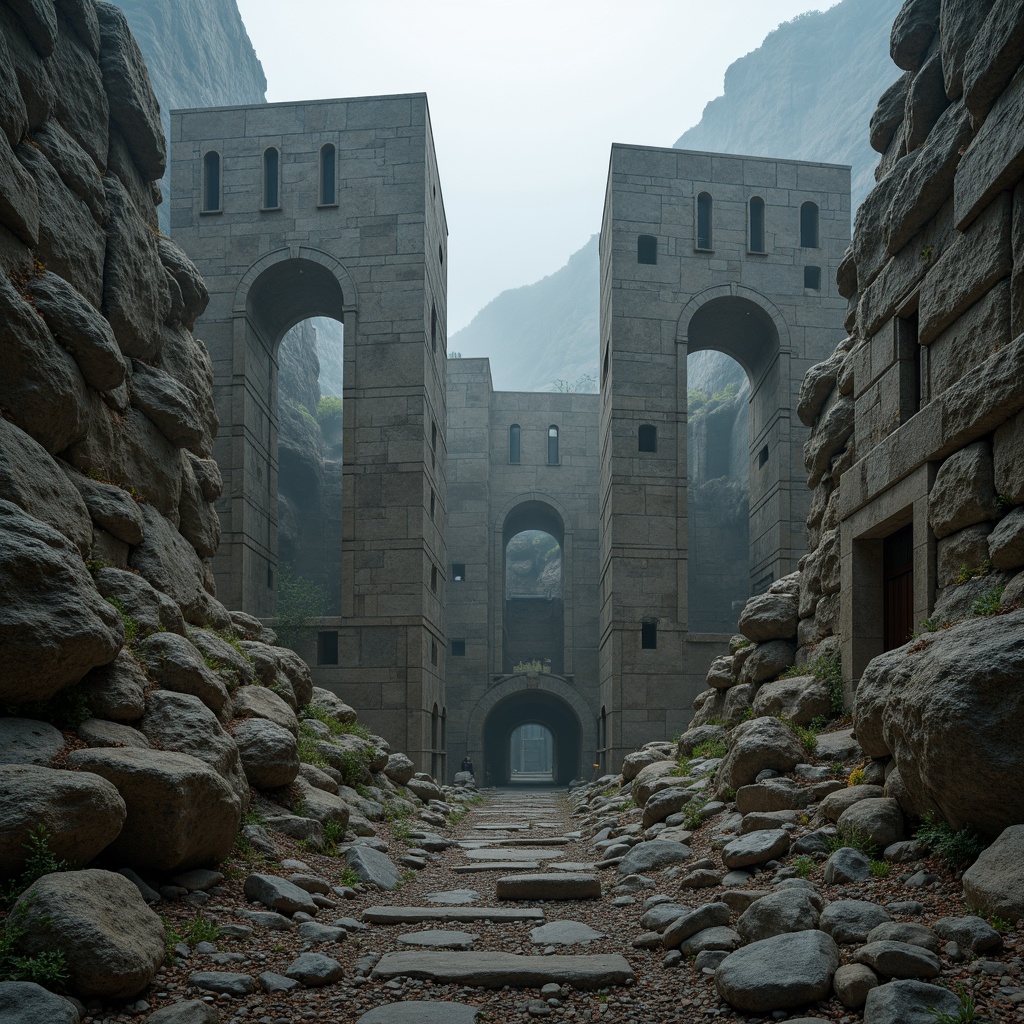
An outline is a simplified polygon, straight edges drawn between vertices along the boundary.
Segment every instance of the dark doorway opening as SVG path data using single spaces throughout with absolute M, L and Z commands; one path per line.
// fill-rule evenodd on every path
M 909 525 L 883 540 L 883 636 L 884 650 L 888 651 L 901 646 L 909 640 L 914 627 L 913 544 L 913 526 Z
M 505 698 L 488 713 L 484 728 L 483 765 L 485 781 L 490 785 L 506 785 L 512 782 L 521 783 L 566 786 L 580 771 L 581 724 L 571 707 L 552 693 L 530 689 Z M 515 739 L 520 741 L 516 753 L 526 756 L 522 763 L 512 753 Z M 524 736 L 535 750 L 525 752 L 522 745 Z M 542 755 L 546 763 L 538 768 L 534 762 Z M 530 767 L 532 772 L 524 774 L 518 770 L 524 766 Z M 545 734 L 549 739 L 549 747 L 544 748 Z M 523 730 L 524 726 L 541 728 Z

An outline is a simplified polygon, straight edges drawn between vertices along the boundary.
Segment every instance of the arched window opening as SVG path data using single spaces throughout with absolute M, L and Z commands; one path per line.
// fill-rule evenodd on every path
M 555 424 L 548 427 L 547 439 L 547 465 L 557 465 L 559 462 L 559 429 Z
M 819 207 L 814 203 L 809 201 L 802 204 L 800 210 L 800 245 L 804 248 L 819 248 Z
M 763 199 L 755 196 L 750 199 L 749 204 L 749 251 L 753 253 L 766 253 L 765 221 L 765 203 Z
M 709 192 L 701 192 L 697 198 L 697 218 L 696 249 L 710 250 L 713 248 L 713 199 Z
M 265 150 L 263 157 L 263 208 L 267 210 L 279 209 L 280 205 L 279 178 L 280 162 L 279 152 L 276 148 L 272 147 Z
M 319 169 L 319 206 L 329 206 L 337 204 L 336 173 L 336 147 L 329 143 L 322 146 L 320 150 Z
M 203 158 L 202 205 L 202 212 L 219 212 L 221 208 L 221 157 L 216 151 L 208 151 Z
M 509 429 L 509 464 L 519 464 L 521 460 L 521 428 L 519 424 L 512 424 Z
M 653 453 L 657 451 L 657 429 L 655 425 L 647 424 L 639 426 L 638 435 L 638 450 L 641 452 L 648 452 Z
M 637 241 L 637 262 L 640 264 L 657 265 L 657 237 L 650 235 L 639 235 Z

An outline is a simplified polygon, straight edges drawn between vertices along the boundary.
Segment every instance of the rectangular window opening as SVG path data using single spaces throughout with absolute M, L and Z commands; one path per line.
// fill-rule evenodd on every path
M 458 640 L 452 640 L 451 645 L 451 652 L 453 657 L 464 657 L 466 653 L 466 642 L 463 638 Z
M 804 266 L 804 288 L 817 291 L 821 290 L 821 268 L 816 266 Z
M 438 663 L 438 649 L 436 641 L 432 640 L 431 643 L 431 664 L 436 667 Z
M 905 422 L 921 408 L 923 391 L 922 382 L 922 347 L 919 342 L 919 318 L 918 309 L 914 308 L 911 312 L 897 318 L 896 324 L 897 334 L 897 356 L 899 364 L 899 387 L 900 423 Z
M 466 577 L 466 568 L 465 563 L 453 563 L 452 568 L 452 578 L 454 582 L 463 582 Z
M 431 488 L 430 495 L 429 510 L 430 508 L 430 517 L 433 522 L 435 515 L 436 497 L 435 492 L 433 488 Z
M 337 665 L 339 661 L 339 633 L 333 629 L 328 631 L 319 631 L 317 635 L 317 665 Z
M 647 650 L 652 650 L 657 648 L 657 623 L 653 620 L 648 620 L 641 623 L 641 648 Z
M 437 594 L 438 584 L 438 571 L 436 566 L 432 566 L 431 573 L 431 589 L 433 593 Z
M 769 457 L 769 450 L 767 444 L 758 452 L 758 469 L 762 468 L 767 464 Z

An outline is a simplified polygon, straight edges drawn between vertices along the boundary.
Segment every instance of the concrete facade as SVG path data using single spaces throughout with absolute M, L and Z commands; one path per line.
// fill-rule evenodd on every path
M 288 328 L 312 316 L 332 317 L 345 325 L 341 616 L 320 622 L 320 631 L 338 631 L 339 665 L 317 667 L 318 682 L 341 690 L 367 723 L 421 763 L 444 771 L 444 697 L 446 252 L 447 230 L 425 95 L 406 95 L 182 111 L 172 113 L 172 232 L 205 277 L 212 301 L 195 328 L 213 355 L 220 432 L 215 453 L 226 483 L 218 507 L 224 534 L 213 568 L 220 596 L 228 605 L 263 617 L 274 615 L 277 562 L 277 347 Z
M 803 372 L 831 352 L 842 338 L 843 303 L 834 278 L 850 237 L 850 172 L 849 167 L 616 145 L 612 149 L 601 237 L 601 656 L 602 763 L 613 769 L 624 754 L 655 736 L 666 736 L 686 726 L 710 660 L 726 650 L 728 635 L 692 633 L 688 626 L 686 355 L 704 349 L 721 350 L 741 363 L 750 381 L 750 585 L 754 593 L 795 568 L 803 552 L 807 497 L 802 449 L 807 433 L 793 413 Z M 656 428 L 656 450 L 639 450 L 639 427 Z
M 598 395 L 494 392 L 487 359 L 452 359 L 448 366 L 448 588 L 447 592 L 449 745 L 452 766 L 469 752 L 480 776 L 497 782 L 507 777 L 509 736 L 519 723 L 546 724 L 555 734 L 556 777 L 561 783 L 590 770 L 597 742 L 598 694 L 597 653 L 598 625 Z M 561 547 L 562 599 L 515 602 L 506 599 L 505 550 L 510 539 L 521 530 L 542 530 L 555 538 Z M 550 660 L 551 672 L 515 673 L 518 662 Z M 558 458 L 549 462 L 549 431 L 558 429 Z M 518 462 L 510 451 L 510 430 L 518 428 Z M 530 620 L 528 604 L 541 605 Z

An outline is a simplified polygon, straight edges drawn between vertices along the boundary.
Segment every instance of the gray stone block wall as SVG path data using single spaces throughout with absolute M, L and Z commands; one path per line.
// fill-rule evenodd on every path
M 609 714 L 606 742 L 609 769 L 636 744 L 680 730 L 689 719 L 692 699 L 702 687 L 709 658 L 723 650 L 726 637 L 694 636 L 687 625 L 686 355 L 710 347 L 734 357 L 750 379 L 750 581 L 757 590 L 795 568 L 804 548 L 804 523 L 809 503 L 804 479 L 803 448 L 806 432 L 793 415 L 799 383 L 807 368 L 831 352 L 843 335 L 844 304 L 834 278 L 849 239 L 849 168 L 828 165 L 616 145 L 612 148 L 601 240 L 601 702 Z M 756 196 L 765 203 L 765 252 L 750 252 L 749 201 Z M 711 248 L 697 248 L 697 197 L 706 191 L 713 198 Z M 808 201 L 818 206 L 818 245 L 801 247 L 801 206 Z M 638 453 L 637 430 L 644 423 L 658 427 L 658 453 Z M 638 235 L 655 236 L 657 264 L 638 263 Z M 640 646 L 644 620 L 657 624 L 656 649 Z M 818 268 L 820 288 L 805 288 L 805 267 Z
M 366 721 L 428 769 L 444 762 L 432 713 L 444 717 L 445 466 L 446 462 L 445 317 L 447 232 L 425 95 L 405 95 L 173 112 L 172 117 L 172 232 L 200 268 L 212 297 L 196 329 L 212 353 L 221 428 L 216 455 L 226 483 L 219 507 L 224 536 L 214 568 L 220 592 L 231 605 L 264 617 L 274 615 L 276 566 L 276 348 L 284 331 L 310 316 L 327 316 L 344 323 L 344 444 L 342 532 L 342 615 L 319 626 L 340 631 L 340 665 L 315 667 L 317 679 L 366 712 Z M 280 153 L 280 205 L 263 210 L 264 152 L 271 146 Z M 319 172 L 322 145 L 336 146 L 336 203 L 319 204 Z M 221 198 L 214 212 L 204 212 L 203 165 L 210 151 L 220 157 Z
M 501 759 L 485 743 L 486 729 L 498 719 L 508 727 L 531 712 L 520 710 L 537 690 L 569 715 L 579 753 L 573 774 L 589 770 L 595 750 L 598 709 L 597 625 L 598 621 L 598 395 L 494 392 L 487 359 L 458 359 L 448 364 L 448 573 L 454 562 L 465 566 L 465 579 L 449 582 L 447 594 L 448 640 L 465 643 L 465 656 L 447 658 L 450 767 L 456 766 L 468 751 L 480 773 Z M 562 674 L 510 674 L 505 653 L 505 620 L 504 549 L 509 533 L 525 529 L 558 530 L 562 531 L 563 616 Z M 554 466 L 547 463 L 547 431 L 552 424 L 559 428 L 559 461 Z M 509 427 L 520 425 L 520 463 L 509 462 Z

